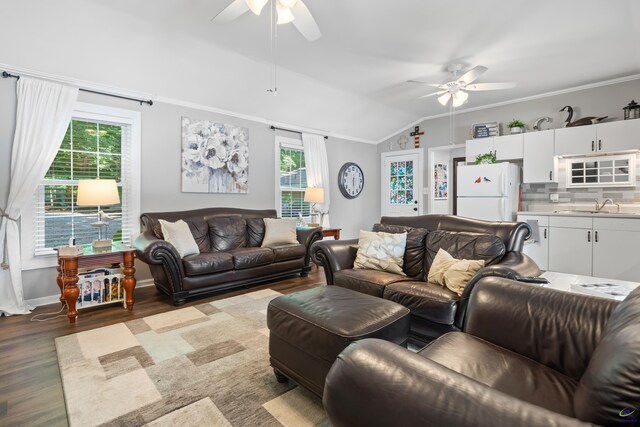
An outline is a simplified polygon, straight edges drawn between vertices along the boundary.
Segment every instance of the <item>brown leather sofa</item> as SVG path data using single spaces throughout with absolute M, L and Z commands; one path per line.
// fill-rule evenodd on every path
M 447 333 L 416 353 L 384 341 L 369 339 L 352 344 L 339 355 L 326 378 L 323 403 L 333 425 L 339 427 L 408 425 L 478 427 L 526 427 L 612 425 L 639 426 L 640 420 L 640 287 L 632 292 L 623 302 L 550 289 L 496 277 L 480 279 L 472 291 L 463 332 Z
M 534 261 L 521 252 L 525 240 L 531 231 L 527 224 L 515 222 L 490 222 L 449 215 L 425 215 L 412 217 L 382 217 L 380 223 L 374 226 L 374 231 L 399 232 L 408 232 L 403 270 L 406 276 L 381 271 L 364 269 L 353 269 L 358 240 L 324 241 L 315 243 L 312 248 L 313 260 L 323 265 L 328 285 L 337 285 L 400 303 L 411 310 L 411 326 L 410 343 L 421 346 L 447 332 L 460 330 L 463 321 L 470 292 L 479 278 L 494 275 L 504 277 L 537 276 L 541 273 Z M 466 286 L 464 293 L 460 296 L 445 287 L 427 282 L 429 268 L 439 248 L 443 248 L 456 258 L 483 259 L 488 263 Z
M 137 257 L 149 265 L 156 287 L 171 297 L 175 305 L 183 304 L 187 298 L 277 279 L 295 274 L 306 276 L 310 270 L 310 246 L 322 237 L 321 228 L 297 228 L 298 244 L 261 248 L 265 230 L 263 218 L 277 218 L 276 210 L 251 210 L 231 208 L 208 208 L 197 210 L 141 214 L 141 233 L 134 243 L 137 253 Z M 181 219 L 187 223 L 199 247 L 200 254 L 189 255 L 181 259 L 173 245 L 164 240 L 158 219 L 174 222 Z

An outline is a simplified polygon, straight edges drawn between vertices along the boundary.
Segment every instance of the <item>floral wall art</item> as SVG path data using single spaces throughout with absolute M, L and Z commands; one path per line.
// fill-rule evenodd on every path
M 248 193 L 249 139 L 249 133 L 247 128 L 226 124 L 217 123 L 207 120 L 199 120 L 183 117 L 182 122 L 182 192 L 217 193 Z

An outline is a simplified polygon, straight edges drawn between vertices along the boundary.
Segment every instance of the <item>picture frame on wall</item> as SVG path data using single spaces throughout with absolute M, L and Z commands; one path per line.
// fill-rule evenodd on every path
M 439 163 L 434 164 L 433 179 L 434 186 L 433 191 L 433 200 L 448 200 L 448 164 Z

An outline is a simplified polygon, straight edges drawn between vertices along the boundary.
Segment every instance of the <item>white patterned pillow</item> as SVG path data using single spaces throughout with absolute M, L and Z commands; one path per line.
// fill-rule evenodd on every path
M 403 271 L 403 259 L 406 245 L 407 233 L 396 233 L 372 232 L 361 230 L 359 236 L 358 249 L 354 265 L 354 269 L 369 269 L 386 271 L 405 276 L 406 275 Z
M 181 258 L 183 258 L 188 255 L 201 253 L 188 225 L 185 221 L 181 220 L 174 222 L 170 222 L 160 219 L 159 221 L 164 239 L 166 241 L 172 244 L 176 249 Z

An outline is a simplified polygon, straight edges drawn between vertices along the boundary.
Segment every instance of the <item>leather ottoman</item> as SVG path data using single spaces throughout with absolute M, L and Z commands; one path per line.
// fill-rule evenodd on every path
M 267 323 L 270 331 L 269 340 L 270 361 L 279 382 L 285 382 L 289 378 L 322 398 L 326 375 L 339 354 L 352 342 L 366 338 L 378 338 L 406 347 L 410 324 L 410 310 L 396 303 L 337 286 L 324 286 L 275 298 L 269 304 L 267 314 Z

